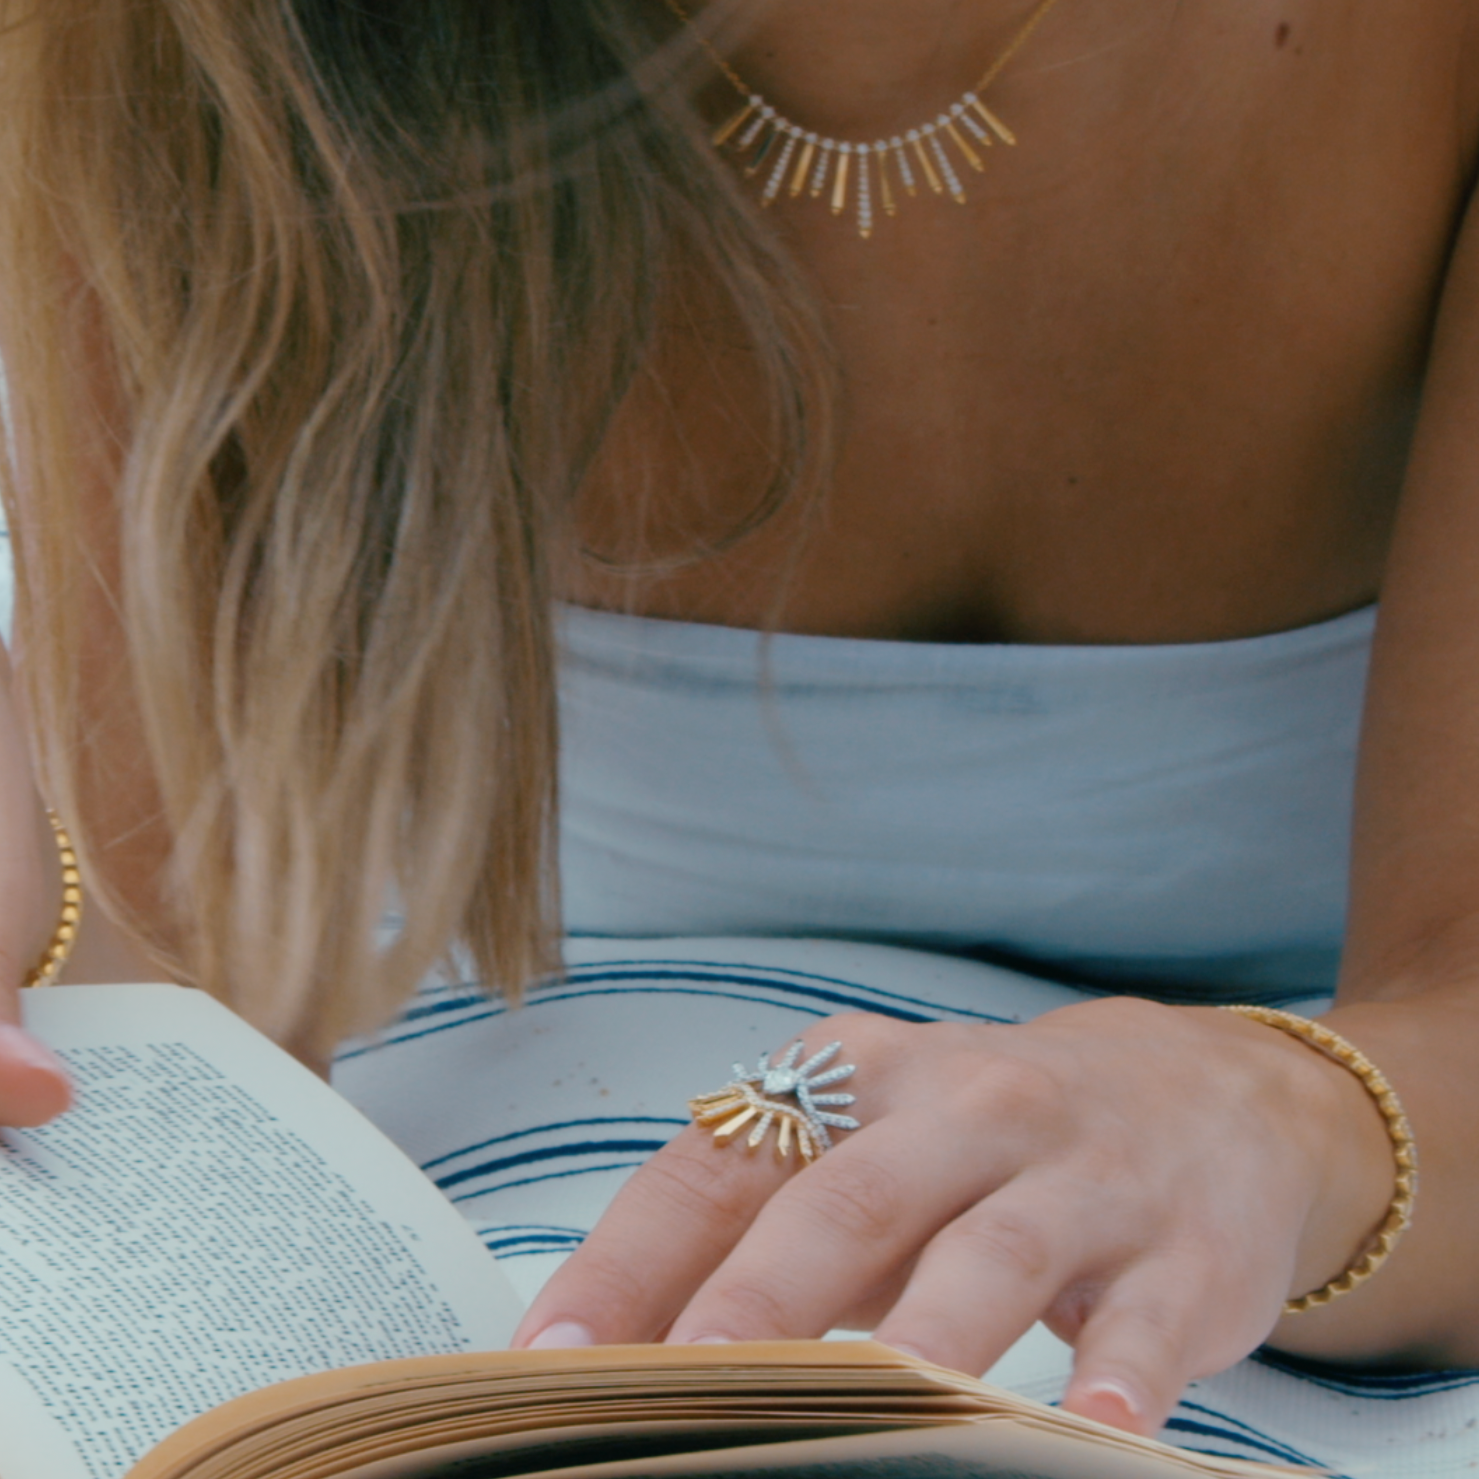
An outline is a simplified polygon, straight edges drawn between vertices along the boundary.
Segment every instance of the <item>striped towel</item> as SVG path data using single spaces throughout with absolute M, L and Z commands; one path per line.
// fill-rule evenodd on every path
M 686 1099 L 726 1081 L 736 1060 L 750 1063 L 823 1017 L 860 1009 L 906 1020 L 1016 1022 L 1083 998 L 1083 993 L 968 961 L 849 942 L 750 939 L 618 940 L 572 939 L 565 978 L 534 992 L 526 1008 L 511 1012 L 464 980 L 428 981 L 402 1017 L 378 1036 L 345 1045 L 336 1069 L 335 1083 L 414 1158 L 462 1211 L 527 1298 L 586 1234 L 629 1173 L 687 1123 Z M 1321 1467 L 1355 1479 L 1408 1479 L 1479 1474 L 1479 1373 L 1369 1376 L 1258 1353 L 1226 1373 L 1193 1384 L 1168 1423 L 1166 1440 L 1203 1453 Z M 1049 1402 L 1062 1395 L 1070 1353 L 1039 1326 L 989 1374 L 989 1379 Z M 1319 1010 L 1320 1003 L 1289 1001 L 1294 1009 Z

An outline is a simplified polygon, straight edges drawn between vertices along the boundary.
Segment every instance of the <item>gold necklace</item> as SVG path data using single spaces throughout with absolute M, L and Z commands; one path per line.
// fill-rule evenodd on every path
M 946 144 L 953 144 L 961 161 L 977 173 L 986 168 L 980 151 L 999 143 L 1014 147 L 1018 138 L 986 104 L 982 98 L 1058 2 L 1042 0 L 974 87 L 936 118 L 893 138 L 866 142 L 835 140 L 804 129 L 785 117 L 745 81 L 696 27 L 696 38 L 713 63 L 744 100 L 740 109 L 714 132 L 711 140 L 717 149 L 730 148 L 740 159 L 747 178 L 768 170 L 760 195 L 761 206 L 772 206 L 784 188 L 792 199 L 807 191 L 812 199 L 829 192 L 832 214 L 842 216 L 853 197 L 860 237 L 871 238 L 875 223 L 874 180 L 884 212 L 891 217 L 899 212 L 892 174 L 907 197 L 917 196 L 920 177 L 935 195 L 949 194 L 962 205 L 967 198 L 958 168 Z M 681 0 L 665 0 L 668 7 L 686 27 L 694 25 Z

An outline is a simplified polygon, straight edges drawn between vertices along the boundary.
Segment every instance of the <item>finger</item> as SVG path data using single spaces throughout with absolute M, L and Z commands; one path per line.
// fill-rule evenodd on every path
M 1003 1173 L 1001 1151 L 975 1145 L 914 1117 L 894 1116 L 847 1139 L 778 1191 L 759 1213 L 749 1231 L 679 1316 L 669 1337 L 672 1342 L 801 1338 L 823 1334 L 849 1311 L 869 1302 L 868 1296 L 946 1224 L 995 1187 Z
M 718 1147 L 707 1132 L 691 1126 L 655 1155 L 625 1185 L 595 1229 L 548 1282 L 528 1310 L 513 1339 L 512 1348 L 647 1342 L 658 1338 L 745 1233 L 764 1202 L 794 1171 L 764 1149 L 748 1155 L 741 1147 Z
M 1074 1373 L 1063 1402 L 1064 1409 L 1143 1436 L 1154 1436 L 1162 1428 L 1188 1383 L 1203 1369 L 1211 1369 L 1200 1348 L 1208 1294 L 1216 1271 L 1199 1259 L 1160 1257 L 1135 1264 L 1105 1289 L 1083 1327 L 1076 1345 Z M 1218 1364 L 1230 1365 L 1248 1351 L 1239 1351 Z
M 7 1022 L 0 1026 L 0 1124 L 15 1127 L 28 1127 L 46 1124 L 70 1108 L 73 1101 L 72 1089 L 65 1065 L 43 1044 L 20 1026 Z
M 931 1239 L 900 1299 L 874 1333 L 878 1340 L 946 1367 L 978 1375 L 988 1369 L 1041 1317 L 1061 1291 L 1080 1274 L 1092 1249 L 1096 1258 L 1115 1256 L 1104 1242 L 1105 1229 L 1084 1215 L 1084 1209 L 1044 1177 L 1024 1176 L 965 1212 Z

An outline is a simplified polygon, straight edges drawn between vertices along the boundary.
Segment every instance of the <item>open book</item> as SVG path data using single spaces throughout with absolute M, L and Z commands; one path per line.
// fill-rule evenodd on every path
M 68 1062 L 78 1089 L 78 1107 L 45 1129 L 4 1132 L 0 1163 L 0 1476 L 8 1479 L 493 1479 L 497 1476 L 789 1475 L 794 1476 L 1000 1476 L 1015 1479 L 1175 1479 L 1293 1472 L 1198 1456 L 1128 1437 L 868 1343 L 800 1342 L 751 1347 L 652 1347 L 533 1353 L 502 1352 L 520 1308 L 499 1268 L 456 1212 L 415 1166 L 327 1086 L 207 997 L 171 986 L 63 987 L 27 995 L 26 1024 Z

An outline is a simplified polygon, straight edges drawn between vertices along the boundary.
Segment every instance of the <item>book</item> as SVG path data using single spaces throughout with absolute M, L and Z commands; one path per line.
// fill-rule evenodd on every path
M 862 1340 L 511 1353 L 504 1348 L 522 1310 L 509 1282 L 459 1214 L 409 1160 L 328 1086 L 208 997 L 179 987 L 61 987 L 26 994 L 25 1024 L 67 1062 L 77 1089 L 77 1106 L 48 1127 L 0 1132 L 0 1475 L 5 1479 L 435 1479 L 608 1479 L 706 1474 L 1031 1479 L 1243 1479 L 1297 1471 L 1196 1455 L 1122 1434 Z

